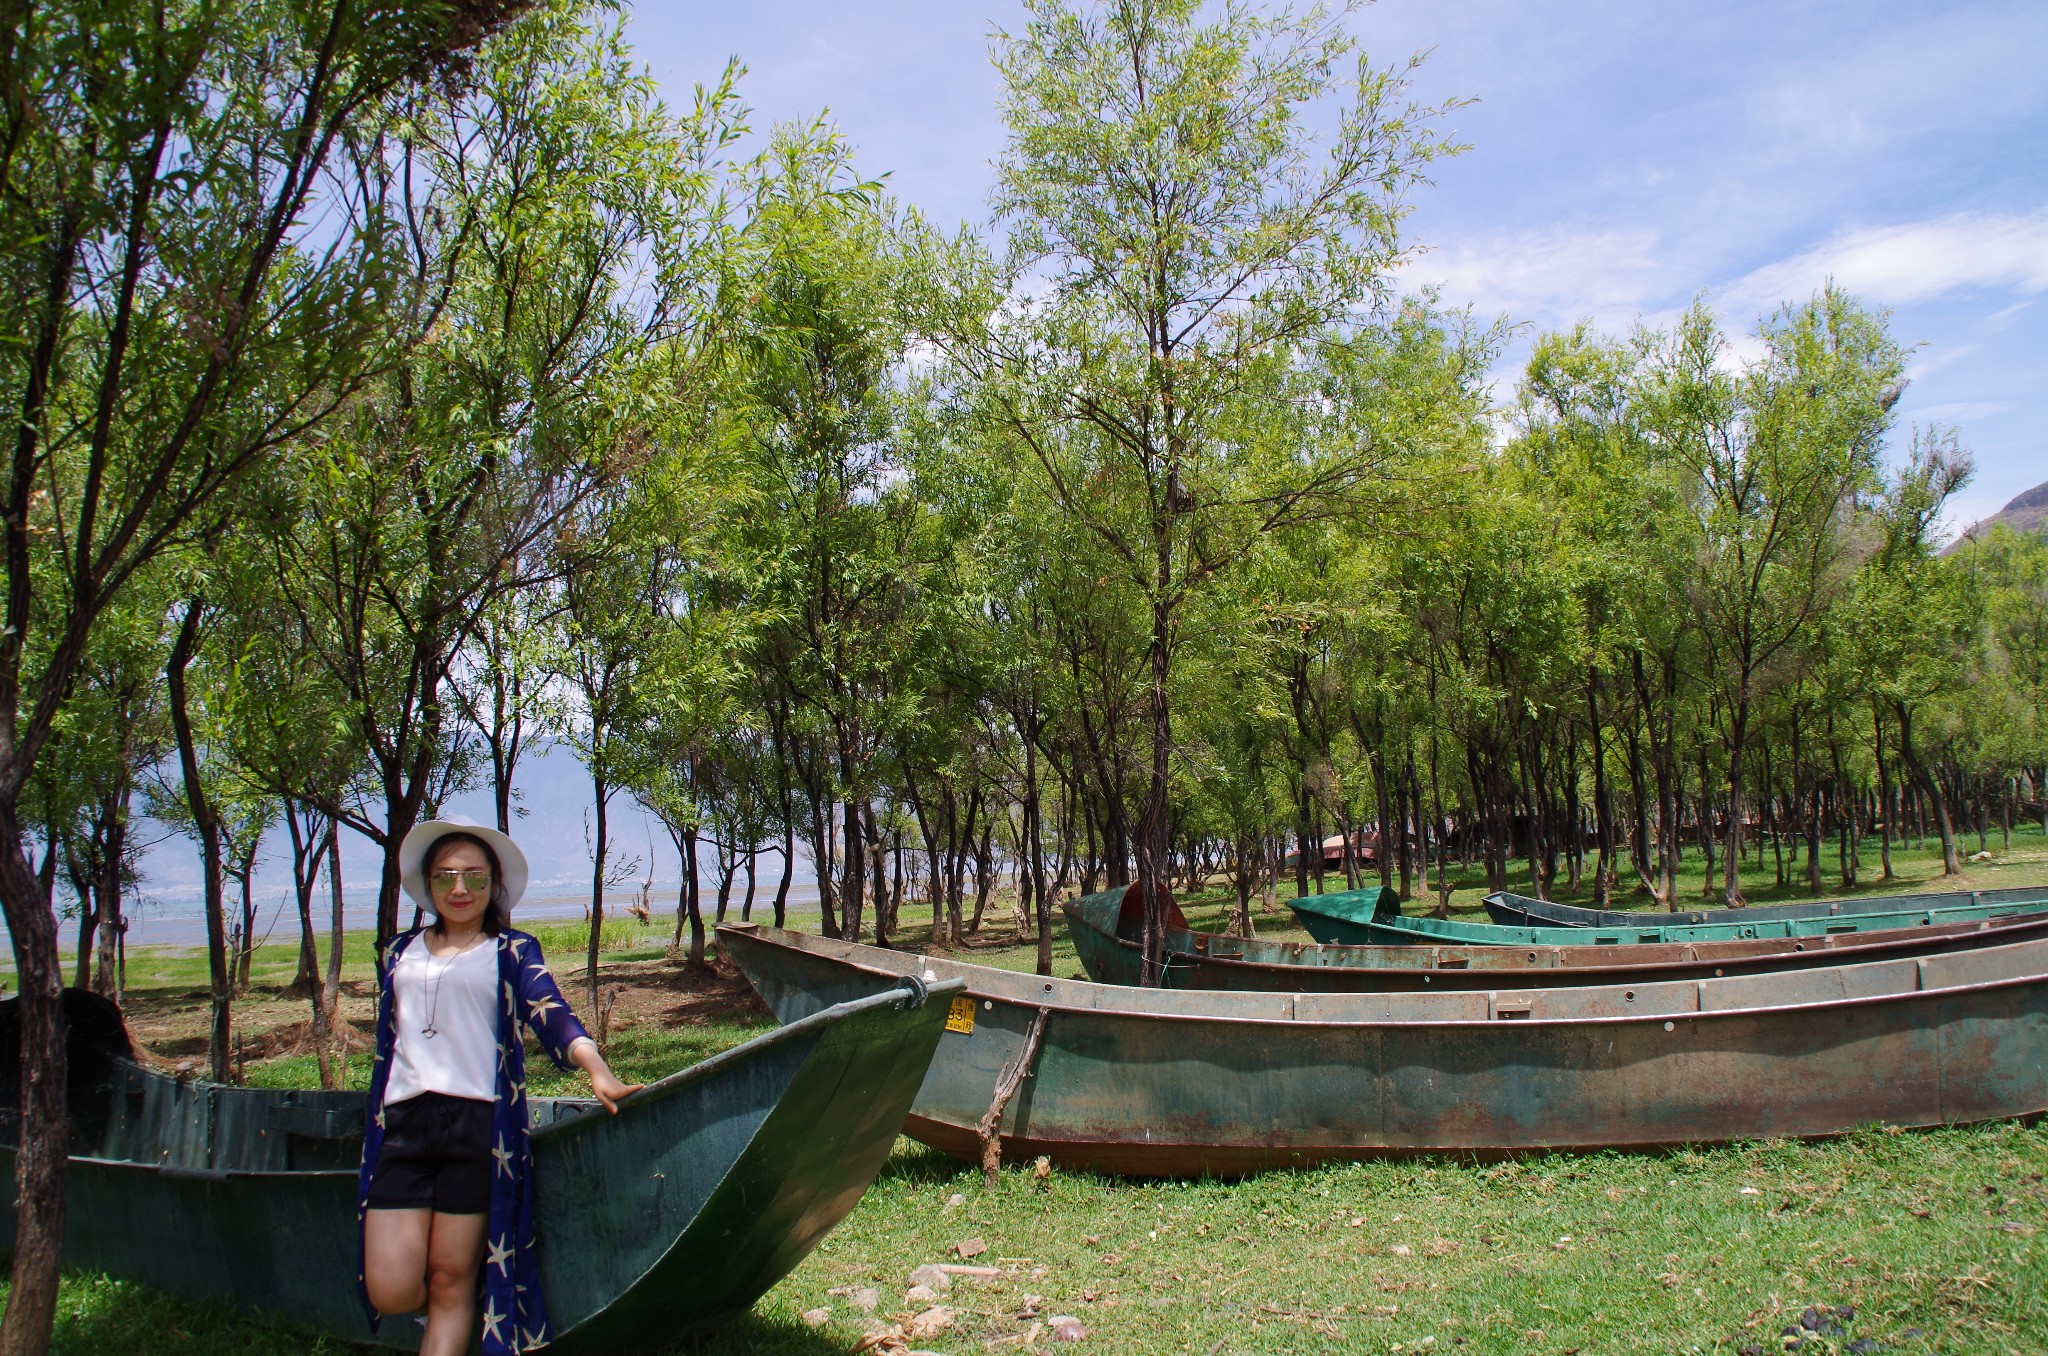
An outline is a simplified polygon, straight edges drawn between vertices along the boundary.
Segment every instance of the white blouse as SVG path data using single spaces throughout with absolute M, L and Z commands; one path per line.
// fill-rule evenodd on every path
M 396 1042 L 384 1099 L 387 1106 L 427 1092 L 483 1101 L 495 1101 L 497 1053 L 498 949 L 495 938 L 483 936 L 465 951 L 444 958 L 431 955 L 426 936 L 420 936 L 401 955 L 393 972 Z

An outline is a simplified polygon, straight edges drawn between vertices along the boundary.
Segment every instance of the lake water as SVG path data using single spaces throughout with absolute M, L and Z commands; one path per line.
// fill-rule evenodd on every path
M 514 918 L 528 921 L 587 917 L 594 843 L 589 781 L 573 750 L 565 744 L 541 744 L 521 760 L 516 776 L 517 810 L 511 833 L 528 858 L 531 880 Z M 155 821 L 142 818 L 131 831 L 141 845 L 137 881 L 124 904 L 130 920 L 128 945 L 204 945 L 203 876 L 196 842 Z M 651 902 L 657 913 L 676 910 L 681 879 L 681 859 L 663 826 L 623 792 L 613 797 L 606 816 L 613 877 L 630 864 L 630 878 L 606 889 L 606 915 L 617 915 L 640 898 L 642 883 L 652 876 Z M 257 939 L 295 948 L 297 925 L 292 892 L 289 835 L 281 824 L 265 836 L 252 890 L 258 905 Z M 345 830 L 342 837 L 345 924 L 355 930 L 373 925 L 382 851 L 361 834 Z M 800 844 L 789 901 L 792 910 L 816 916 L 819 898 L 807 856 Z M 767 853 L 757 860 L 756 917 L 770 909 L 781 868 L 780 853 Z M 494 825 L 495 812 L 487 791 L 454 797 L 443 812 Z M 58 897 L 66 916 L 60 927 L 65 955 L 75 952 L 76 915 L 60 871 Z M 708 917 L 716 886 L 716 862 L 711 848 L 699 850 L 699 869 Z M 329 887 L 323 875 L 314 911 L 324 930 Z M 229 917 L 238 917 L 239 889 L 229 881 Z M 734 884 L 732 910 L 735 917 L 744 888 L 743 874 Z M 410 921 L 407 900 L 400 921 Z

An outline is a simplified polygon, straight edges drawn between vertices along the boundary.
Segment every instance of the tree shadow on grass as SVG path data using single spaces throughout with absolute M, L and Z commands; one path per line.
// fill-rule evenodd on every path
M 796 1319 L 751 1311 L 716 1330 L 681 1342 L 669 1349 L 668 1356 L 844 1356 L 845 1344 L 831 1339 L 826 1333 L 809 1328 Z
M 971 1165 L 931 1147 L 905 1137 L 899 1139 L 876 1178 L 876 1184 L 899 1183 L 910 1185 L 927 1185 L 954 1180 L 976 1170 Z
M 194 1353 L 233 1352 L 237 1356 L 340 1356 L 357 1348 L 345 1341 L 277 1320 L 251 1316 L 222 1303 L 184 1298 L 132 1282 L 114 1280 L 98 1273 L 66 1273 L 60 1291 L 50 1351 L 51 1356 L 103 1356 L 114 1351 L 126 1356 L 190 1356 Z
M 343 1356 L 391 1348 L 361 1345 L 272 1318 L 253 1316 L 222 1303 L 180 1297 L 142 1285 L 88 1273 L 66 1273 L 60 1294 L 50 1356 L 191 1356 L 227 1352 L 239 1356 Z M 669 1350 L 672 1356 L 843 1356 L 844 1345 L 790 1317 L 750 1312 L 716 1330 L 680 1341 Z M 0 1309 L 4 1309 L 6 1286 L 0 1281 Z

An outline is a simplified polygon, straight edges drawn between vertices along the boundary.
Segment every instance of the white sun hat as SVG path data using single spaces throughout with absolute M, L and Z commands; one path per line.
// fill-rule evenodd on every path
M 433 845 L 442 838 L 455 833 L 469 834 L 488 844 L 498 859 L 503 906 L 509 912 L 523 894 L 529 878 L 529 868 L 525 856 L 513 839 L 498 830 L 478 824 L 462 816 L 451 816 L 445 819 L 422 821 L 412 828 L 402 842 L 399 853 L 402 886 L 406 893 L 423 909 L 434 912 L 431 894 L 424 876 L 424 864 Z

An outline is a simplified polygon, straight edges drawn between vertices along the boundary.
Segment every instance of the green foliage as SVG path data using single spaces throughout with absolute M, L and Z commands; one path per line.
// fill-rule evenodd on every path
M 162 677 L 183 618 L 191 787 L 159 779 L 150 803 L 174 820 L 198 793 L 225 818 L 229 865 L 244 872 L 285 816 L 307 902 L 334 822 L 394 844 L 456 792 L 488 783 L 511 826 L 522 750 L 551 735 L 577 750 L 601 804 L 622 788 L 660 818 L 690 866 L 675 920 L 618 919 L 627 865 L 593 816 L 592 924 L 550 926 L 553 950 L 703 957 L 705 887 L 725 901 L 744 872 L 762 903 L 810 856 L 830 930 L 943 948 L 987 941 L 1010 920 L 1033 946 L 992 953 L 1001 965 L 1070 966 L 1051 922 L 1059 895 L 1139 878 L 1172 883 L 1207 924 L 1272 928 L 1263 899 L 1367 872 L 1458 909 L 1487 887 L 1676 906 L 1684 893 L 1783 898 L 1965 871 L 1963 837 L 2025 857 L 2048 802 L 2048 543 L 2004 530 L 1941 553 L 1941 516 L 1969 472 L 1957 433 L 1891 429 L 1904 363 L 1883 316 L 1833 287 L 1775 310 L 1738 346 L 1702 301 L 1664 330 L 1540 335 L 1507 403 L 1492 388 L 1507 329 L 1398 291 L 1406 204 L 1453 145 L 1400 66 L 1374 65 L 1357 40 L 1359 10 L 1166 0 L 1038 1 L 992 44 L 1008 134 L 993 200 L 1002 246 L 925 223 L 821 119 L 775 127 L 748 159 L 736 64 L 681 110 L 663 106 L 612 5 L 228 6 L 188 0 L 165 8 L 29 6 L 1 45 L 0 390 L 19 436 L 5 495 L 6 626 L 0 629 L 0 869 L 16 948 L 54 975 L 56 917 L 111 921 L 134 888 L 123 831 L 136 787 L 166 756 Z M 1624 1341 L 1588 1299 L 1587 1271 L 1548 1289 L 1484 1276 L 1492 1304 L 1552 1304 L 1601 1340 Z M 160 1311 L 89 1283 L 70 1342 Z M 621 1050 L 638 1073 L 742 1037 L 744 1023 Z M 1676 1337 L 1683 1296 L 1648 1292 L 1654 1338 Z M 1337 833 L 1378 855 L 1326 869 L 1318 845 Z M 1251 1227 L 1219 1188 L 1191 1188 L 1222 1227 Z M 781 1313 L 743 1340 L 810 1342 Z M 388 859 L 378 924 L 401 916 Z M 1483 1177 L 1460 1206 L 1492 1222 Z

